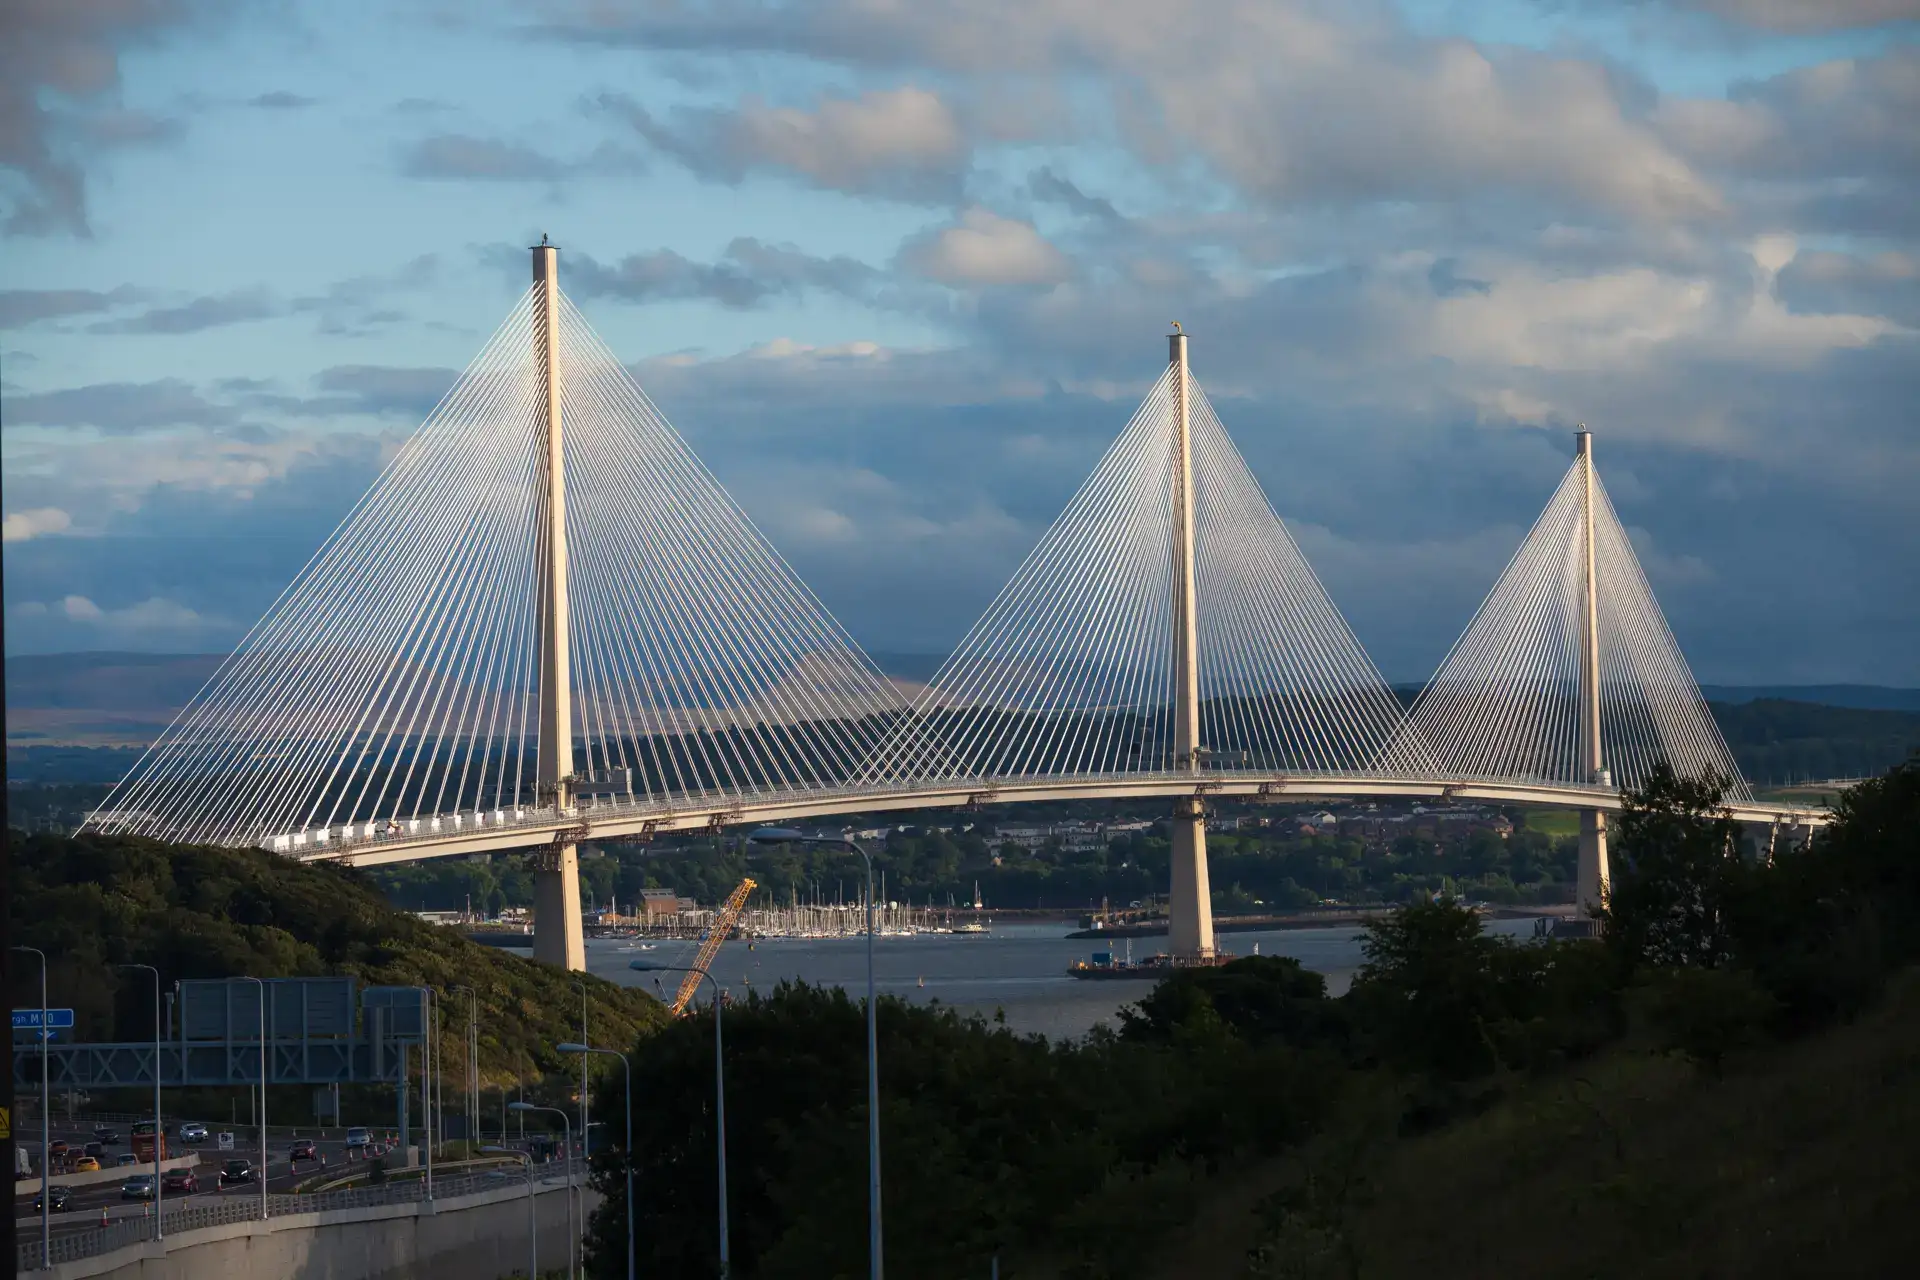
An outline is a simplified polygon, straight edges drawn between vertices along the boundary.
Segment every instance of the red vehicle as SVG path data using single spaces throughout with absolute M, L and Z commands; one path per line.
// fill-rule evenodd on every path
M 290 1161 L 307 1160 L 317 1160 L 318 1156 L 315 1142 L 311 1140 L 296 1140 L 291 1147 L 289 1157 Z
M 193 1194 L 199 1191 L 199 1183 L 195 1171 L 190 1168 L 168 1170 L 163 1176 L 162 1184 L 164 1193 L 181 1194 Z

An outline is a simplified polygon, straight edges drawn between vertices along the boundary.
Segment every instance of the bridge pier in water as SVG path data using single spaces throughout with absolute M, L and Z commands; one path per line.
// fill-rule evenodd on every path
M 585 969 L 584 941 L 578 868 L 577 845 L 569 843 L 556 846 L 542 856 L 534 877 L 534 959 L 577 972 Z
M 1171 873 L 1169 903 L 1169 953 L 1185 957 L 1213 956 L 1215 947 L 1207 856 L 1204 805 L 1199 799 L 1178 800 L 1171 826 Z

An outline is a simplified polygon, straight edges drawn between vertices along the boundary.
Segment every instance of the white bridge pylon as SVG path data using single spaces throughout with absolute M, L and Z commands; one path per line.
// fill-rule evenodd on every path
M 1202 805 L 1205 796 L 1437 796 L 1610 809 L 1656 760 L 1738 776 L 1584 452 L 1412 715 L 1405 714 L 1248 470 L 1186 362 L 1185 337 L 1174 335 L 1169 365 L 1073 500 L 928 686 L 911 700 L 873 664 L 713 477 L 557 287 L 552 247 L 537 247 L 534 285 L 334 533 L 83 828 L 372 864 L 512 848 L 544 848 L 556 878 L 573 881 L 571 849 L 580 839 L 984 801 L 1159 795 L 1175 799 L 1175 950 L 1210 951 Z M 1818 812 L 1755 803 L 1740 790 L 1735 813 L 1749 820 L 1822 821 Z M 554 698 L 545 671 L 559 672 L 571 697 Z
M 548 544 L 547 296 L 538 281 L 290 587 L 87 824 L 94 829 L 303 853 L 369 838 L 456 836 L 520 821 L 531 811 L 665 803 L 681 795 L 835 788 L 864 769 L 907 711 L 907 703 L 749 520 L 564 296 L 553 296 L 565 477 L 561 664 L 569 673 L 569 767 L 542 779 L 542 657 L 555 596 Z

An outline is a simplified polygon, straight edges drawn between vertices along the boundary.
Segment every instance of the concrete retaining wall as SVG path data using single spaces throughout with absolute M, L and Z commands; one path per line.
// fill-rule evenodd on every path
M 519 1186 L 437 1201 L 430 1213 L 424 1204 L 404 1204 L 286 1216 L 201 1229 L 97 1257 L 58 1265 L 41 1275 L 53 1280 L 203 1280 L 207 1277 L 270 1277 L 274 1280 L 493 1280 L 529 1266 L 527 1196 L 524 1181 Z M 536 1197 L 540 1268 L 565 1267 L 569 1241 L 567 1196 L 561 1185 L 539 1187 Z M 589 1214 L 602 1198 L 589 1190 L 585 1198 Z

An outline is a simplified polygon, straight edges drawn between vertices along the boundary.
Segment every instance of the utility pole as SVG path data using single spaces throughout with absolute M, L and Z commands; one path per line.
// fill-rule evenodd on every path
M 1577 454 L 1582 464 L 1583 499 L 1582 520 L 1584 575 L 1580 675 L 1580 761 L 1588 783 L 1610 787 L 1611 777 L 1602 757 L 1597 565 L 1595 539 L 1595 477 L 1591 433 L 1580 423 L 1576 436 Z M 1609 877 L 1605 814 L 1597 809 L 1581 810 L 1576 885 L 1576 905 L 1579 912 L 1590 912 L 1603 904 Z
M 1194 554 L 1194 524 L 1187 337 L 1177 329 L 1169 338 L 1169 363 L 1174 372 L 1175 442 L 1173 512 L 1173 553 L 1174 771 L 1199 774 L 1201 761 Z M 1171 826 L 1171 878 L 1169 900 L 1169 946 L 1173 956 L 1189 958 L 1212 957 L 1214 949 L 1203 803 L 1197 795 L 1177 800 Z
M 558 248 L 543 241 L 531 249 L 540 316 L 536 329 L 536 359 L 545 388 L 545 493 L 544 554 L 539 591 L 541 641 L 538 779 L 539 804 L 551 803 L 563 819 L 571 810 L 573 781 L 567 538 L 557 268 Z M 535 875 L 535 959 L 576 972 L 585 968 L 576 844 L 557 841 L 542 853 Z

